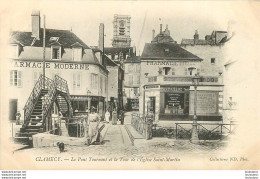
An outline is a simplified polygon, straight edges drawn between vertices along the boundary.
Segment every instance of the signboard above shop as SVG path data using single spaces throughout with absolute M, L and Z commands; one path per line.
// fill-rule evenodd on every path
M 172 86 L 162 87 L 161 85 L 160 91 L 163 92 L 184 92 L 185 90 L 189 90 L 189 86 Z
M 89 64 L 71 63 L 63 63 L 57 62 L 59 63 L 53 62 L 46 62 L 45 64 L 45 68 L 48 69 L 62 69 L 67 70 L 71 69 L 82 70 L 89 70 Z M 38 62 L 22 61 L 15 61 L 13 65 L 14 67 L 23 68 L 43 68 L 43 64 L 42 62 Z

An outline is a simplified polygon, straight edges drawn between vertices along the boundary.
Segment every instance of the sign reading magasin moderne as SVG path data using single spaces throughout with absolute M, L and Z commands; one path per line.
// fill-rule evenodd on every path
M 72 69 L 85 70 L 89 70 L 89 64 L 85 64 L 69 63 L 46 62 L 45 64 L 45 68 L 56 69 Z M 15 61 L 13 65 L 15 66 L 13 67 L 28 68 L 43 68 L 43 63 L 41 62 L 31 62 Z

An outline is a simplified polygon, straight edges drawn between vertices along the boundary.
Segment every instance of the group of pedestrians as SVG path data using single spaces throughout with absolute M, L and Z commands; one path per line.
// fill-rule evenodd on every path
M 111 120 L 111 124 L 113 125 L 117 125 L 117 121 L 119 120 L 121 124 L 124 124 L 124 114 L 123 110 L 121 110 L 119 116 L 116 110 L 115 108 L 112 112 L 112 114 L 111 116 L 111 111 L 110 113 L 107 109 L 107 112 L 105 114 L 105 122 L 109 123 Z

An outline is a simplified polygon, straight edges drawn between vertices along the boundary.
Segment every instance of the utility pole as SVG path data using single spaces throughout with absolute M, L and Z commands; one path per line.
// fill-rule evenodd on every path
M 43 34 L 43 89 L 45 89 L 45 15 L 43 15 L 44 19 L 44 23 Z

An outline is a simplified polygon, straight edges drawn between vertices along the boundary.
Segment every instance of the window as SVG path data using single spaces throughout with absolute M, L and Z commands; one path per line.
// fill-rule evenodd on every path
M 22 85 L 22 72 L 20 71 L 15 70 L 11 70 L 10 73 L 10 86 L 14 86 L 21 87 Z
M 73 73 L 73 89 L 80 89 L 81 87 L 81 74 L 79 73 Z
M 42 73 L 43 72 L 33 72 L 33 79 L 34 85 L 35 85 L 39 78 Z
M 93 74 L 92 72 L 91 77 L 91 88 L 96 89 L 97 89 L 97 87 L 98 75 L 97 74 Z
M 215 64 L 215 58 L 211 58 L 211 64 Z
M 73 48 L 73 61 L 81 61 L 82 57 L 82 48 Z
M 172 68 L 168 67 L 163 67 L 164 73 L 164 75 L 169 75 L 170 69 Z
M 52 46 L 52 59 L 61 59 L 61 47 L 57 46 Z
M 18 45 L 12 45 L 10 46 L 9 47 L 8 57 L 10 58 L 18 58 L 18 53 L 19 55 L 18 49 Z

